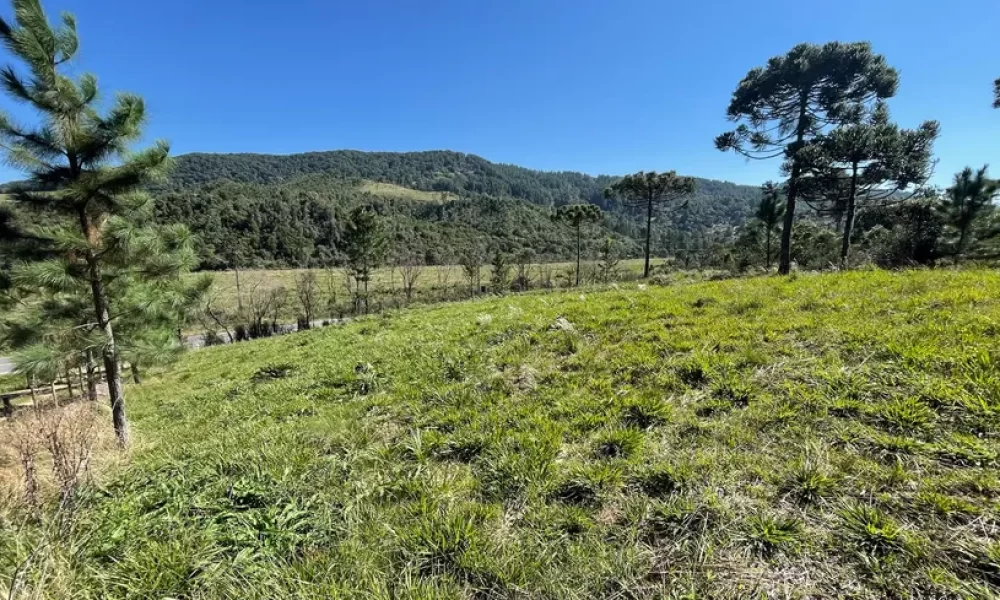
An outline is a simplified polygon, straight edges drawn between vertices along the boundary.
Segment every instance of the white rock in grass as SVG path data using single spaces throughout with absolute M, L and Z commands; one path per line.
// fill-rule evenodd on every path
M 553 324 L 551 328 L 555 330 L 560 330 L 570 332 L 575 332 L 575 326 L 564 317 L 558 317 Z

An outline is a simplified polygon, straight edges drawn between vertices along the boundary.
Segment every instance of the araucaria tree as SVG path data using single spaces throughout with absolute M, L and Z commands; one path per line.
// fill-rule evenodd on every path
M 369 284 L 373 271 L 383 264 L 388 252 L 388 241 L 381 221 L 376 213 L 370 207 L 360 206 L 353 209 L 345 226 L 343 237 L 344 249 L 347 259 L 347 267 L 355 285 L 355 299 L 356 309 L 362 300 L 367 313 L 369 306 Z
M 176 251 L 185 245 L 185 235 L 180 229 L 165 232 L 149 226 L 152 200 L 140 189 L 163 172 L 168 163 L 168 144 L 159 141 L 146 150 L 130 152 L 129 145 L 140 138 L 145 120 L 144 100 L 132 94 L 118 94 L 107 114 L 99 114 L 97 80 L 88 73 L 73 79 L 63 71 L 78 49 L 74 17 L 64 13 L 61 26 L 50 26 L 38 0 L 14 0 L 15 21 L 0 20 L 0 36 L 10 53 L 29 69 L 27 77 L 11 65 L 0 71 L 0 83 L 9 97 L 39 113 L 41 124 L 27 127 L 0 113 L 0 145 L 8 163 L 26 172 L 34 183 L 33 190 L 13 193 L 14 208 L 44 226 L 26 227 L 35 241 L 48 249 L 48 258 L 25 266 L 18 279 L 33 282 L 50 293 L 74 293 L 81 287 L 88 289 L 94 328 L 100 337 L 100 347 L 107 378 L 115 432 L 121 446 L 128 445 L 129 432 L 120 372 L 120 355 L 113 311 L 113 290 L 124 290 L 127 280 L 148 281 L 176 274 L 190 256 Z
M 674 209 L 686 207 L 687 197 L 695 191 L 695 182 L 693 178 L 678 176 L 675 171 L 663 173 L 641 172 L 626 176 L 605 190 L 605 196 L 610 199 L 619 199 L 626 206 L 646 208 L 646 224 L 644 254 L 645 259 L 643 277 L 648 277 L 650 272 L 651 233 L 654 209 L 668 205 L 674 205 Z
M 883 101 L 876 101 L 873 106 L 854 105 L 855 114 L 844 124 L 811 140 L 799 153 L 804 175 L 800 191 L 807 202 L 822 212 L 832 210 L 839 213 L 843 224 L 840 257 L 841 265 L 846 267 L 858 210 L 904 199 L 901 195 L 914 195 L 925 185 L 933 170 L 932 147 L 939 128 L 937 121 L 927 121 L 915 130 L 902 129 L 890 121 L 888 107 Z
M 602 211 L 597 205 L 588 204 L 572 204 L 560 206 L 553 216 L 554 220 L 564 223 L 574 229 L 576 241 L 576 262 L 575 285 L 580 286 L 581 265 L 582 229 L 587 224 L 598 223 L 602 218 Z
M 974 226 L 979 219 L 986 216 L 995 209 L 994 202 L 1000 192 L 1000 182 L 990 179 L 987 174 L 987 166 L 975 171 L 967 167 L 955 176 L 953 186 L 947 190 L 941 209 L 944 214 L 946 224 L 953 228 L 957 236 L 953 250 L 956 261 L 964 255 L 973 239 Z
M 739 123 L 736 129 L 718 136 L 715 141 L 717 149 L 732 150 L 754 159 L 784 158 L 783 170 L 788 174 L 786 206 L 780 248 L 779 273 L 788 274 L 791 264 L 791 237 L 803 168 L 800 152 L 808 142 L 830 128 L 847 122 L 858 106 L 895 95 L 899 76 L 881 55 L 874 54 L 867 42 L 849 43 L 831 42 L 822 45 L 798 44 L 787 55 L 770 58 L 766 66 L 752 69 L 740 83 L 733 95 L 726 114 L 730 120 Z
M 785 211 L 785 207 L 780 196 L 781 189 L 772 182 L 767 182 L 762 187 L 762 196 L 755 215 L 763 231 L 764 237 L 765 263 L 767 270 L 771 268 L 773 257 L 772 251 L 774 235 L 777 230 Z

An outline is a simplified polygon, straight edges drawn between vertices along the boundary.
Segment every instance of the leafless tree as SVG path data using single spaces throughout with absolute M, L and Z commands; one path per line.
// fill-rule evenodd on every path
M 447 288 L 454 270 L 452 265 L 440 265 L 435 268 L 436 281 L 438 288 L 442 290 Z
M 212 291 L 205 295 L 204 303 L 199 314 L 199 319 L 206 330 L 214 332 L 220 330 L 225 332 L 230 343 L 234 343 L 235 339 L 232 329 L 230 328 L 231 316 L 223 310 L 217 307 L 217 292 L 214 287 Z M 88 382 L 92 379 L 93 363 L 92 356 L 88 355 L 88 360 L 87 364 L 88 372 Z M 92 391 L 88 389 L 88 396 Z M 96 389 L 93 394 L 96 396 Z
M 407 303 L 411 302 L 415 287 L 424 269 L 423 261 L 418 256 L 410 256 L 402 261 L 400 266 L 403 288 Z
M 311 270 L 307 270 L 299 275 L 296 280 L 296 292 L 303 315 L 302 324 L 307 330 L 315 319 L 319 293 L 317 276 L 315 272 Z
M 553 281 L 553 266 L 549 263 L 541 263 L 538 265 L 539 279 L 539 284 L 546 289 L 550 289 L 554 286 Z
M 514 285 L 517 291 L 525 291 L 529 289 L 531 285 L 531 270 L 533 261 L 535 257 L 533 252 L 530 248 L 526 248 L 515 254 L 515 274 Z

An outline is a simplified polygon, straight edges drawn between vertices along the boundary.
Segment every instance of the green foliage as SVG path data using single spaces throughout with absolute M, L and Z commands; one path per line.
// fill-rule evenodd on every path
M 500 251 L 493 252 L 491 261 L 490 286 L 494 293 L 503 294 L 509 291 L 512 268 L 509 257 L 504 253 Z
M 382 153 L 338 151 L 285 156 L 192 154 L 178 157 L 168 182 L 155 188 L 158 198 L 156 216 L 160 222 L 185 222 L 201 239 L 202 266 L 214 269 L 232 267 L 231 253 L 245 255 L 241 266 L 301 266 L 339 262 L 343 223 L 356 205 L 373 205 L 390 222 L 391 242 L 397 256 L 425 256 L 428 264 L 457 263 L 460 250 L 475 242 L 511 253 L 531 247 L 541 260 L 566 260 L 576 253 L 573 235 L 547 218 L 551 211 L 572 197 L 605 210 L 602 233 L 616 238 L 624 256 L 638 256 L 644 228 L 627 207 L 603 197 L 603 190 L 618 179 L 606 176 L 592 177 L 576 173 L 550 173 L 491 163 L 480 157 L 451 152 Z M 759 195 L 753 187 L 700 179 L 697 190 L 674 229 L 695 232 L 723 223 L 736 226 L 746 218 Z
M 20 301 L 21 310 L 1 326 L 8 341 L 31 347 L 31 355 L 38 359 L 37 344 L 44 344 L 57 372 L 83 363 L 83 355 L 103 354 L 115 429 L 122 446 L 129 440 L 119 368 L 122 356 L 151 363 L 169 359 L 172 334 L 205 284 L 187 288 L 178 277 L 195 262 L 190 236 L 184 227 L 151 224 L 152 200 L 143 189 L 162 175 L 168 166 L 169 145 L 161 141 L 142 151 L 133 151 L 130 146 L 141 137 L 146 118 L 144 100 L 133 94 L 119 93 L 103 116 L 95 77 L 87 73 L 74 78 L 65 73 L 79 46 L 74 17 L 64 13 L 61 26 L 52 28 L 38 0 L 13 0 L 15 22 L 0 21 L 0 35 L 11 54 L 31 72 L 26 77 L 14 66 L 7 66 L 0 75 L 7 96 L 37 113 L 41 122 L 35 127 L 19 125 L 7 113 L 0 113 L 0 137 L 7 162 L 30 175 L 32 184 L 13 191 L 11 208 L 4 208 L 2 239 L 6 254 L 23 260 L 15 265 L 0 264 L 5 273 L 0 279 Z M 13 330 L 25 331 L 24 323 L 39 324 L 33 340 L 9 333 Z M 22 363 L 29 371 L 38 372 L 40 363 L 33 359 Z
M 1000 190 L 1000 182 L 990 179 L 987 174 L 987 165 L 975 171 L 968 167 L 955 176 L 953 186 L 948 189 L 941 206 L 945 221 L 958 235 L 953 244 L 952 254 L 957 258 L 962 257 L 976 240 L 974 227 L 980 219 L 987 216 L 995 209 L 994 202 Z
M 851 43 L 831 42 L 822 45 L 798 44 L 784 56 L 772 57 L 765 66 L 751 69 L 734 92 L 727 111 L 728 119 L 740 124 L 733 130 L 716 137 L 715 144 L 719 150 L 736 152 L 754 159 L 783 158 L 788 175 L 786 213 L 780 251 L 779 272 L 787 274 L 790 270 L 792 258 L 791 240 L 796 204 L 807 168 L 807 156 L 811 142 L 824 133 L 825 128 L 856 121 L 860 109 L 873 101 L 894 96 L 898 85 L 898 74 L 881 55 L 874 54 L 868 42 Z
M 925 185 L 933 170 L 932 147 L 940 129 L 937 121 L 927 121 L 915 130 L 904 130 L 891 123 L 886 103 L 880 100 L 870 107 L 859 105 L 853 108 L 854 114 L 837 127 L 812 139 L 797 155 L 809 177 L 802 180 L 801 190 L 805 200 L 822 213 L 834 214 L 843 227 L 840 261 L 846 266 L 858 209 L 886 203 L 905 190 Z

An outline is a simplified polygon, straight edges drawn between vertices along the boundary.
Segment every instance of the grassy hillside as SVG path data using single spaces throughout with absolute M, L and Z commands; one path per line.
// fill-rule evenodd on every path
M 384 198 L 409 200 L 419 202 L 438 203 L 442 203 L 458 199 L 457 195 L 447 192 L 435 192 L 412 189 L 389 183 L 370 181 L 363 181 L 358 187 L 361 192 Z
M 16 565 L 27 564 L 26 589 L 40 597 L 115 598 L 526 598 L 987 597 L 1000 590 L 998 427 L 1000 423 L 1000 275 L 992 271 L 869 272 L 727 281 L 668 287 L 624 286 L 607 291 L 499 298 L 424 309 L 281 338 L 191 353 L 172 371 L 131 390 L 131 411 L 140 444 L 128 466 L 83 491 L 75 519 L 45 528 L 10 513 L 0 520 L 0 589 L 9 584 Z M 45 541 L 45 553 L 28 558 L 33 547 Z

